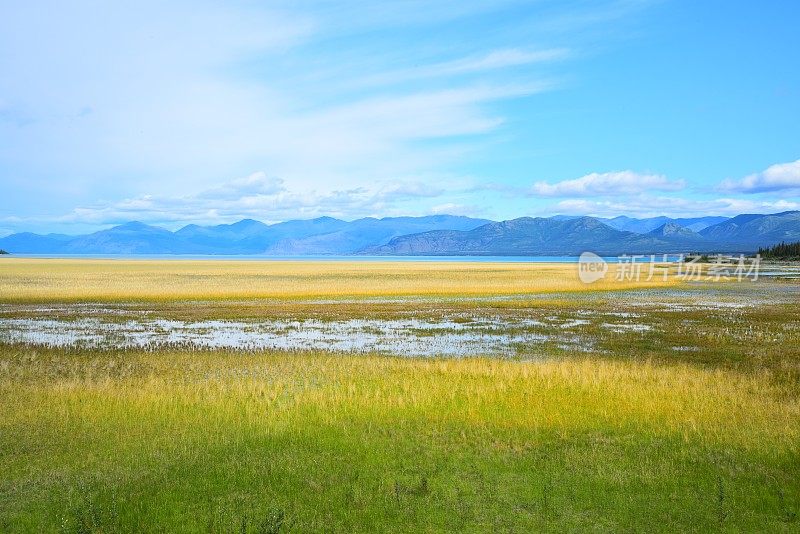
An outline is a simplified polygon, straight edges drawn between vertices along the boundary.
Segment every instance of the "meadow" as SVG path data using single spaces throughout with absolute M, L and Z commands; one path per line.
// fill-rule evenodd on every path
M 4 258 L 0 268 L 0 302 L 131 301 L 190 299 L 215 300 L 221 299 L 302 298 L 312 297 L 437 295 L 446 296 L 490 295 L 614 289 L 629 287 L 657 287 L 671 284 L 657 277 L 650 281 L 616 282 L 613 278 L 615 266 L 611 267 L 610 279 L 587 286 L 577 278 L 574 264 L 542 263 L 397 262 L 370 261 L 362 262 L 316 261 L 187 261 L 48 259 Z
M 172 321 L 258 322 L 269 319 L 329 321 L 412 317 L 457 324 L 489 317 L 510 332 L 527 327 L 535 334 L 553 334 L 544 343 L 519 346 L 513 355 L 448 358 L 300 350 L 211 349 L 190 345 L 122 348 L 113 344 L 53 346 L 0 341 L 0 531 L 122 532 L 493 531 L 796 531 L 800 526 L 800 294 L 796 281 L 766 280 L 753 284 L 614 283 L 583 287 L 570 265 L 341 263 L 131 262 L 60 260 L 0 261 L 0 321 L 22 319 L 131 321 L 129 314 Z M 563 345 L 562 336 L 587 344 Z

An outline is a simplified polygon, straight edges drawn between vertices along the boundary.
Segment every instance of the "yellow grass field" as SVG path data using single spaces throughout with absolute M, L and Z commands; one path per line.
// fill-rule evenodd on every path
M 229 261 L 49 259 L 1 258 L 0 263 L 0 301 L 15 302 L 204 299 L 225 299 L 419 295 L 467 296 L 586 291 L 669 286 L 678 283 L 674 278 L 664 282 L 659 274 L 647 281 L 647 266 L 643 267 L 643 275 L 640 281 L 615 281 L 615 266 L 611 265 L 605 280 L 588 285 L 579 281 L 576 264 L 547 263 L 425 262 L 275 261 Z

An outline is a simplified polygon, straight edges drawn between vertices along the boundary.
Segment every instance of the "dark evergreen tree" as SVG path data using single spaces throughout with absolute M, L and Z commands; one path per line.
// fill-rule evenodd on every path
M 800 259 L 800 241 L 792 243 L 788 243 L 782 242 L 771 247 L 759 248 L 758 253 L 762 258 L 769 259 L 779 259 L 783 260 L 796 259 Z

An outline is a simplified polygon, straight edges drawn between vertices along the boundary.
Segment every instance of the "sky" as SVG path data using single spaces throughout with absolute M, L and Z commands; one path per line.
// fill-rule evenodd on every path
M 40 1 L 0 0 L 0 236 L 19 231 L 78 233 L 136 220 L 175 229 L 186 224 L 227 224 L 246 217 L 270 222 L 327 215 L 345 219 L 446 213 L 495 219 L 562 214 L 606 216 L 690 216 L 777 212 L 800 208 L 800 3 L 781 0 L 652 0 L 548 1 L 481 0 L 325 1 Z

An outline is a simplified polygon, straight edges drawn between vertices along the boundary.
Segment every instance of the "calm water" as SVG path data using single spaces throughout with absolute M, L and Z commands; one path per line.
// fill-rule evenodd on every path
M 473 356 L 477 355 L 510 356 L 516 354 L 518 346 L 535 346 L 551 341 L 566 350 L 581 351 L 592 348 L 592 341 L 580 336 L 580 328 L 589 323 L 586 319 L 547 317 L 539 319 L 521 317 L 511 318 L 459 316 L 456 320 L 444 317 L 437 320 L 424 320 L 411 317 L 402 319 L 355 319 L 324 321 L 311 318 L 287 320 L 234 321 L 218 320 L 184 321 L 141 317 L 131 314 L 123 320 L 108 320 L 126 316 L 125 309 L 95 310 L 88 311 L 101 314 L 69 320 L 53 318 L 0 318 L 0 343 L 23 343 L 53 347 L 142 348 L 154 350 L 170 347 L 291 350 L 317 350 L 334 352 L 379 353 L 403 356 Z M 616 331 L 620 328 L 628 329 L 637 325 L 603 323 L 602 327 Z M 81 312 L 79 308 L 67 307 L 62 311 Z
M 328 255 L 284 256 L 250 255 L 208 255 L 136 254 L 132 255 L 128 254 L 15 254 L 8 257 L 35 258 L 94 259 L 143 260 L 215 260 L 238 261 L 326 261 L 391 262 L 481 262 L 490 263 L 494 262 L 509 263 L 578 263 L 579 256 L 392 256 Z M 607 262 L 614 263 L 618 262 L 618 257 L 603 257 Z M 649 262 L 651 257 L 647 256 L 636 260 L 643 262 Z M 656 255 L 656 260 L 660 261 L 664 255 Z M 675 261 L 677 257 L 669 256 L 669 261 Z

